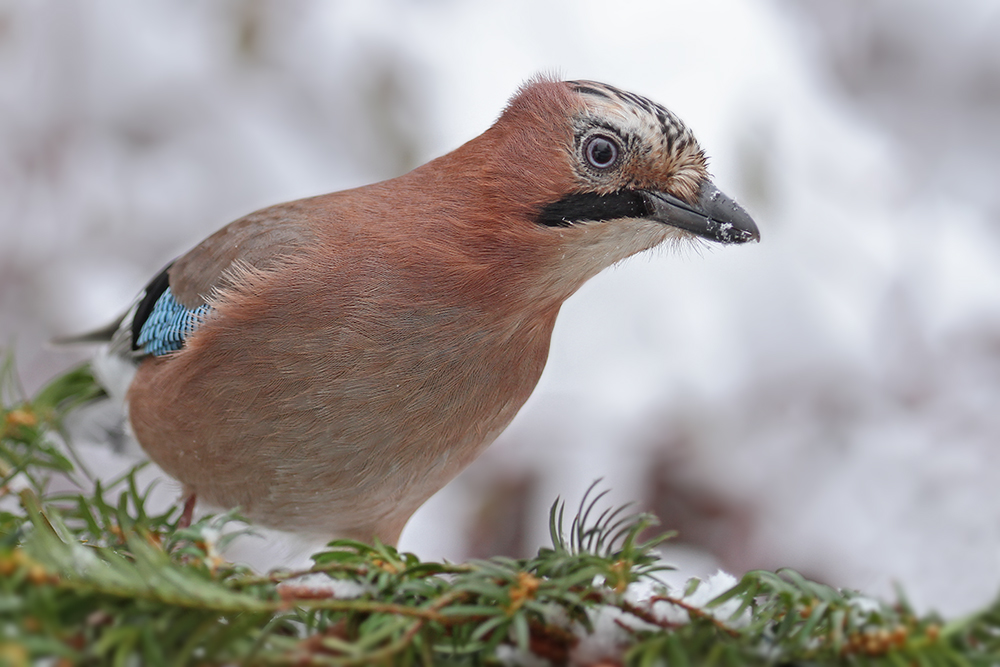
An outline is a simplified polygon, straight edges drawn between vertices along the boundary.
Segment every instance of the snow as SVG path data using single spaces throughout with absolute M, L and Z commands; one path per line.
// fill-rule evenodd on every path
M 546 542 L 546 509 L 557 495 L 576 500 L 595 477 L 604 477 L 613 502 L 655 503 L 656 475 L 674 475 L 698 517 L 687 546 L 730 571 L 787 565 L 832 584 L 891 598 L 897 580 L 919 608 L 957 614 L 988 602 L 1000 587 L 1000 486 L 996 485 L 1000 260 L 996 232 L 998 158 L 996 8 L 986 1 L 963 0 L 960 11 L 917 2 L 901 22 L 892 2 L 809 4 L 729 0 L 618 3 L 518 0 L 506 4 L 378 1 L 185 5 L 104 0 L 87 9 L 51 1 L 0 7 L 0 340 L 16 338 L 20 366 L 30 388 L 86 354 L 45 349 L 49 337 L 94 328 L 116 317 L 163 264 L 227 221 L 263 205 L 390 177 L 451 149 L 485 129 L 520 83 L 540 70 L 605 81 L 662 102 L 691 126 L 710 156 L 715 182 L 755 217 L 763 240 L 755 247 L 696 246 L 658 250 L 602 273 L 566 304 L 557 325 L 548 368 L 528 405 L 484 458 L 427 504 L 405 531 L 401 546 L 426 558 L 463 558 L 483 491 L 503 475 L 533 476 L 523 550 Z M 696 540 L 697 527 L 719 520 L 725 541 Z M 95 469 L 103 469 L 106 455 L 94 446 Z

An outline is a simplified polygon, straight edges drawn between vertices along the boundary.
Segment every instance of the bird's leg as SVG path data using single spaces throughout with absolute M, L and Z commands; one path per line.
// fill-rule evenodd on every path
M 177 527 L 179 529 L 184 529 L 190 527 L 192 520 L 197 497 L 195 493 L 191 492 L 186 498 L 184 503 L 183 510 L 178 522 Z

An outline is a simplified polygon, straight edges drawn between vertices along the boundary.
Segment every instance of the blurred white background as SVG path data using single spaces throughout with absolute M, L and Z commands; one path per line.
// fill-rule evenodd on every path
M 695 569 L 791 566 L 828 583 L 890 597 L 897 580 L 919 607 L 954 614 L 988 602 L 1000 589 L 1000 7 L 994 0 L 868 0 L 510 1 L 413 0 L 336 2 L 323 0 L 9 2 L 0 0 L 0 345 L 13 345 L 28 390 L 87 355 L 87 350 L 52 350 L 45 340 L 105 324 L 119 314 L 161 266 L 230 220 L 265 205 L 393 177 L 459 145 L 487 128 L 522 81 L 540 71 L 605 81 L 665 103 L 692 127 L 709 154 L 717 184 L 751 210 L 763 233 L 759 246 L 648 253 L 600 275 L 564 306 L 543 380 L 522 413 L 486 456 L 428 503 L 405 531 L 401 546 L 428 558 L 530 553 L 546 540 L 546 508 L 558 494 L 575 500 L 600 475 L 616 502 L 635 500 L 681 534 L 669 555 Z

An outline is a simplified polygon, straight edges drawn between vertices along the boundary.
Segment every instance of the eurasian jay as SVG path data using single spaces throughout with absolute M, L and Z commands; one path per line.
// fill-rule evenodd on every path
M 119 324 L 108 350 L 138 367 L 126 394 L 131 430 L 150 457 L 184 485 L 191 509 L 194 497 L 220 507 L 240 507 L 246 516 L 264 525 L 316 535 L 337 535 L 394 544 L 411 513 L 477 457 L 501 433 L 530 395 L 545 365 L 553 327 L 562 303 L 592 276 L 622 259 L 665 242 L 701 237 L 724 243 L 756 242 L 760 234 L 750 216 L 709 181 L 704 153 L 690 131 L 669 110 L 643 97 L 597 82 L 536 79 L 521 88 L 492 127 L 459 148 L 395 179 L 262 209 L 224 227 L 156 275 Z

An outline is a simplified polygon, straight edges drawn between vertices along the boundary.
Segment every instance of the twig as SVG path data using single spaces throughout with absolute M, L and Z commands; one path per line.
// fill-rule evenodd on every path
M 713 615 L 696 606 L 689 604 L 678 598 L 660 595 L 662 596 L 655 596 L 649 599 L 650 609 L 657 602 L 662 601 L 670 603 L 683 609 L 688 612 L 691 616 L 710 621 L 714 625 L 719 629 L 734 637 L 740 637 L 739 633 L 728 626 Z

